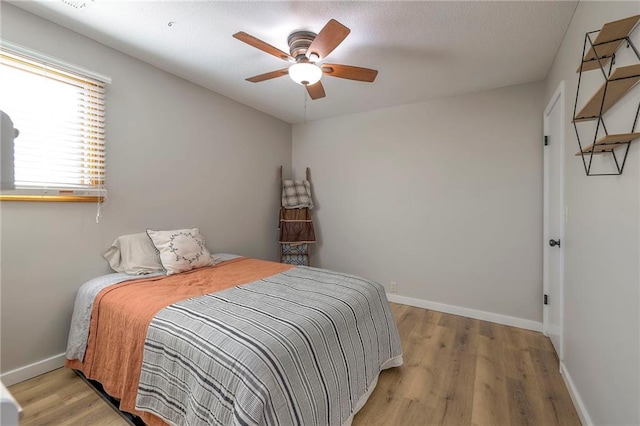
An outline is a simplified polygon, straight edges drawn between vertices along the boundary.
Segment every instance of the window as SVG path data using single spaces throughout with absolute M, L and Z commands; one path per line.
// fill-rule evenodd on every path
M 0 52 L 0 108 L 3 113 L 3 126 L 9 118 L 17 130 L 12 149 L 8 146 L 12 141 L 3 130 L 2 145 L 2 194 L 0 200 L 16 200 L 91 201 L 100 200 L 105 194 L 105 164 L 104 97 L 106 78 L 93 78 L 93 73 L 25 49 L 7 47 L 8 43 L 4 42 Z

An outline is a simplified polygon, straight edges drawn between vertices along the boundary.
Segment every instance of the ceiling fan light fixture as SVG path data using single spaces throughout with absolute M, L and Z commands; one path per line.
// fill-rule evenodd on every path
M 301 63 L 297 63 L 289 67 L 288 73 L 291 79 L 295 82 L 302 85 L 312 85 L 316 83 L 321 79 L 322 75 L 322 71 L 319 67 L 314 64 L 306 62 Z

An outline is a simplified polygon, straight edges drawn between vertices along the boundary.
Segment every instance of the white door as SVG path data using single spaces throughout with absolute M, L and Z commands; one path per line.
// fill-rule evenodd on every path
M 565 101 L 564 90 L 564 83 L 562 81 L 544 112 L 544 134 L 546 138 L 544 149 L 544 191 L 543 288 L 543 316 L 543 331 L 550 339 L 558 355 L 559 359 L 563 359 L 562 345 L 563 321 L 563 252 L 565 244 L 563 240 L 564 222 L 565 217 L 563 188 L 564 122 L 564 105 Z

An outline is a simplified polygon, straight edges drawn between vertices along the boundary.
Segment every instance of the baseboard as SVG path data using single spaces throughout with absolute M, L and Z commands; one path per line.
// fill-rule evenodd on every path
M 564 363 L 560 361 L 560 371 L 571 398 L 573 402 L 581 422 L 583 426 L 591 426 L 594 424 L 592 421 L 576 387 Z
M 486 321 L 540 332 L 542 331 L 542 323 L 530 320 L 499 314 L 462 307 L 408 297 L 387 293 L 387 299 L 391 302 L 432 310 Z
M 48 372 L 64 366 L 65 354 L 63 353 L 46 359 L 3 373 L 0 376 L 1 381 L 7 386 L 9 386 L 32 378 Z

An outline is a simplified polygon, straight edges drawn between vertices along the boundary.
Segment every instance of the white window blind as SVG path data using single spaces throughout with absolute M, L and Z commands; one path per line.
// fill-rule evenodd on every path
M 104 83 L 80 73 L 73 72 L 43 60 L 0 47 L 0 110 L 8 114 L 15 128 L 19 130 L 19 136 L 14 140 L 13 157 L 15 191 L 23 194 L 98 196 L 105 196 L 105 113 Z

